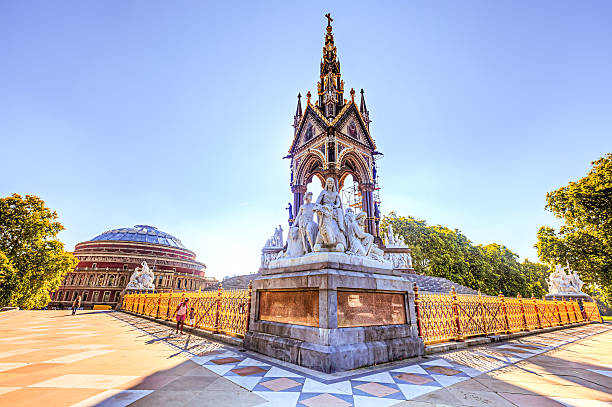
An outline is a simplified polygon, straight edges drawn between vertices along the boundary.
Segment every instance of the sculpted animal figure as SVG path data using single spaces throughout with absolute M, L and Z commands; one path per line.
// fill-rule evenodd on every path
M 341 231 L 337 219 L 334 218 L 334 213 L 332 205 L 323 205 L 316 203 L 313 208 L 313 211 L 317 214 L 319 222 L 319 231 L 313 249 L 314 252 L 330 251 L 343 252 L 347 249 L 347 241 L 345 236 Z
M 277 258 L 291 258 L 303 256 L 305 254 L 299 229 L 297 226 L 292 226 L 289 230 L 287 238 L 287 250 L 279 252 Z

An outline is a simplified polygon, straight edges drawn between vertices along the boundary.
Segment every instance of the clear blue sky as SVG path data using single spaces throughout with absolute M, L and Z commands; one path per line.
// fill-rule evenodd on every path
M 257 271 L 261 247 L 278 224 L 286 225 L 286 203 L 290 201 L 288 160 L 281 160 L 290 145 L 297 93 L 316 89 L 327 11 L 331 12 L 345 86 L 364 89 L 373 121 L 371 129 L 380 150 L 386 155 L 380 162 L 382 209 L 461 229 L 475 243 L 499 242 L 534 261 L 536 232 L 542 224 L 559 224 L 544 208 L 546 193 L 586 174 L 592 161 L 612 150 L 612 3 L 607 1 L 577 1 L 297 2 L 144 1 L 0 1 L 0 194 L 37 194 L 59 213 L 66 230 L 60 234 L 68 249 L 110 228 L 150 224 L 177 236 L 209 266 L 208 273 L 216 277 Z

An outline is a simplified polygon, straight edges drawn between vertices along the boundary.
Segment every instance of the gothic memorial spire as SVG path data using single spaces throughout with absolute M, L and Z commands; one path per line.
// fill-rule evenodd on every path
M 325 43 L 323 49 L 323 57 L 321 61 L 320 80 L 318 83 L 318 103 L 325 117 L 330 118 L 335 117 L 343 106 L 344 83 L 341 79 L 340 67 L 340 63 L 337 58 L 337 50 L 334 44 L 334 38 L 331 23 L 333 20 L 328 12 L 326 16 L 328 20 L 325 37 Z
M 355 209 L 359 208 L 367 214 L 366 227 L 367 231 L 379 239 L 379 224 L 377 191 L 375 158 L 380 157 L 369 129 L 370 119 L 362 90 L 360 105 L 359 100 L 355 100 L 355 91 L 350 89 L 348 101 L 344 99 L 344 82 L 341 78 L 340 65 L 334 40 L 331 16 L 328 12 L 326 30 L 316 94 L 306 93 L 306 102 L 303 111 L 299 94 L 298 103 L 293 119 L 294 135 L 287 157 L 291 159 L 291 189 L 294 196 L 293 209 L 296 214 L 301 205 L 309 183 L 315 178 L 322 182 L 332 177 L 340 191 L 349 174 L 357 185 L 360 202 L 350 204 Z

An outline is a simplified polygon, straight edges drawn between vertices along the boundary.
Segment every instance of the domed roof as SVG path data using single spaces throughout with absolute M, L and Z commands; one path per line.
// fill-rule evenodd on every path
M 131 228 L 120 228 L 107 231 L 91 239 L 91 241 L 126 241 L 150 243 L 179 248 L 188 250 L 181 242 L 179 239 L 152 226 L 146 225 L 136 225 Z

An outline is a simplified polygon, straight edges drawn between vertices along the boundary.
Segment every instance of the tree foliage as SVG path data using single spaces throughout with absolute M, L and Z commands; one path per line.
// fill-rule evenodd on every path
M 525 260 L 522 264 L 517 260 L 519 256 L 501 244 L 475 245 L 457 229 L 453 230 L 442 226 L 428 226 L 426 221 L 391 213 L 383 219 L 381 227 L 385 228 L 388 224 L 392 225 L 395 232 L 401 235 L 412 251 L 413 263 L 416 273 L 442 277 L 490 295 L 496 295 L 501 291 L 504 295 L 513 296 L 519 293 L 523 296 L 533 295 L 540 297 L 547 292 L 546 277 L 550 271 L 548 266 Z
M 44 201 L 36 196 L 28 195 L 24 198 L 17 193 L 5 198 L 0 198 L 0 306 L 17 306 L 27 309 L 46 306 L 50 299 L 49 292 L 57 289 L 64 275 L 76 266 L 77 260 L 72 254 L 64 251 L 64 246 L 57 238 L 57 234 L 65 228 L 57 221 L 57 214 L 46 207 Z
M 558 231 L 548 226 L 541 227 L 538 233 L 537 249 L 540 259 L 551 264 L 570 264 L 571 268 L 579 271 L 582 280 L 586 283 L 584 291 L 592 294 L 600 293 L 607 304 L 612 306 L 612 154 L 608 154 L 593 163 L 590 171 L 587 176 L 547 194 L 547 209 L 564 222 Z

